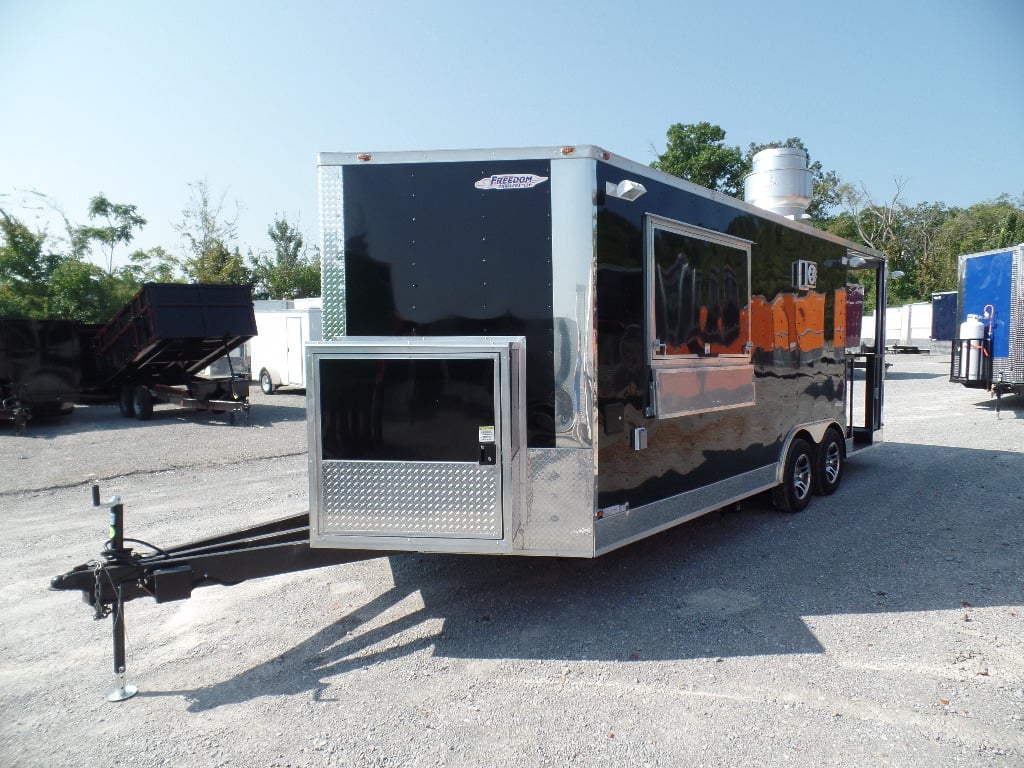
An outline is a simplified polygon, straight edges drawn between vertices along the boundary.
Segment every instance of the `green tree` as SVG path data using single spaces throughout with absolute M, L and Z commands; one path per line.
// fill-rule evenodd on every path
M 90 225 L 73 228 L 72 241 L 86 247 L 94 241 L 103 252 L 106 260 L 106 273 L 113 276 L 114 270 L 113 262 L 115 248 L 119 245 L 126 245 L 131 242 L 134 236 L 134 230 L 146 226 L 147 220 L 137 213 L 137 207 L 133 205 L 112 203 L 102 193 L 93 197 L 89 202 L 88 215 L 90 220 L 103 219 L 106 224 L 102 226 Z
M 200 283 L 229 284 L 245 284 L 251 282 L 251 275 L 237 246 L 230 247 L 220 242 L 210 242 L 202 253 L 185 261 L 185 272 L 191 280 Z
M 264 252 L 251 258 L 255 299 L 291 299 L 318 296 L 321 288 L 320 261 L 317 249 L 308 249 L 297 226 L 290 224 L 284 216 L 278 215 L 267 231 L 274 247 L 273 252 Z
M 1012 246 L 1024 242 L 1024 199 L 1015 200 L 1005 195 L 994 200 L 973 205 L 966 209 L 958 209 L 943 221 L 939 236 L 946 250 L 958 254 L 973 253 Z
M 901 199 L 906 182 L 902 179 L 896 179 L 894 192 L 890 198 L 882 202 L 876 202 L 864 187 L 856 188 L 851 185 L 842 185 L 841 192 L 846 214 L 842 221 L 852 223 L 857 235 L 847 239 L 861 242 L 870 247 L 885 253 L 890 271 L 904 273 L 900 278 L 889 283 L 888 302 L 890 306 L 920 301 L 922 296 L 921 273 L 914 248 L 915 236 L 910 211 Z
M 136 289 L 136 282 L 130 271 L 124 270 L 111 274 L 79 257 L 74 251 L 62 254 L 49 248 L 45 233 L 33 231 L 15 217 L 0 210 L 0 313 L 30 318 L 51 318 L 74 319 L 86 322 L 106 322 Z
M 957 279 L 957 254 L 953 254 L 943 241 L 942 232 L 944 223 L 957 214 L 955 209 L 951 209 L 941 203 L 921 203 L 912 207 L 904 207 L 901 212 L 902 222 L 902 269 L 909 274 L 916 292 L 914 299 L 928 302 L 933 293 L 955 289 Z
M 743 155 L 739 147 L 724 145 L 726 133 L 721 127 L 705 122 L 693 124 L 674 124 L 667 130 L 667 148 L 650 166 L 654 168 L 687 180 L 709 189 L 720 191 L 732 196 L 741 196 L 743 186 Z
M 182 222 L 176 227 L 186 241 L 189 254 L 180 265 L 186 277 L 197 282 L 246 284 L 250 281 L 249 271 L 237 246 L 232 245 L 237 229 L 237 203 L 235 216 L 225 219 L 223 212 L 223 196 L 217 204 L 212 203 L 208 183 L 203 180 L 191 184 L 192 198 L 189 205 L 182 211 Z
M 61 262 L 51 275 L 48 287 L 49 303 L 49 316 L 75 320 L 87 323 L 106 323 L 131 297 L 139 286 L 130 270 L 124 268 L 110 275 L 99 267 L 86 261 L 70 258 Z
M 181 282 L 182 263 L 180 258 L 171 254 L 161 247 L 157 246 L 146 250 L 136 250 L 129 255 L 129 269 L 137 282 L 142 283 L 152 282 L 161 283 Z
M 46 235 L 41 232 L 34 232 L 20 220 L 4 211 L 0 210 L 0 285 L 0 314 L 34 318 L 48 317 L 49 308 L 47 302 L 47 286 L 50 276 L 64 257 L 46 248 Z

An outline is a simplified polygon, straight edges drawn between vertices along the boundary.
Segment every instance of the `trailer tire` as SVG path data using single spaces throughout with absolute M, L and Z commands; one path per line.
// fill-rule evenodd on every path
M 829 428 L 820 444 L 816 446 L 815 477 L 815 491 L 820 495 L 829 495 L 835 492 L 841 484 L 844 461 L 844 441 L 837 429 Z
M 148 420 L 152 417 L 153 411 L 153 400 L 152 395 L 147 387 L 140 385 L 135 388 L 133 396 L 133 402 L 135 415 L 138 420 Z
M 122 416 L 128 418 L 133 418 L 135 415 L 134 394 L 133 389 L 130 385 L 122 385 L 119 391 L 119 409 Z
M 265 395 L 272 395 L 275 391 L 274 383 L 270 374 L 266 369 L 261 369 L 259 376 L 259 382 L 261 390 Z
M 773 505 L 781 511 L 792 513 L 802 511 L 809 504 L 815 485 L 815 452 L 805 439 L 797 438 L 792 441 L 786 457 L 782 483 L 772 490 Z

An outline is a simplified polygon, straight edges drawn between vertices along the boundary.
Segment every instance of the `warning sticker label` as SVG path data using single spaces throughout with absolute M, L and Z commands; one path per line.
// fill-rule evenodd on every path
M 495 443 L 495 426 L 481 426 L 478 428 L 479 440 L 480 443 Z

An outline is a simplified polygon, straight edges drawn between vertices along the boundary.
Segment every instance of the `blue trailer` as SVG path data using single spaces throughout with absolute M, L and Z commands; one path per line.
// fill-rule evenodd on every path
M 1024 244 L 980 253 L 959 256 L 957 302 L 960 325 L 953 347 L 950 380 L 969 387 L 986 389 L 996 396 L 1024 393 Z

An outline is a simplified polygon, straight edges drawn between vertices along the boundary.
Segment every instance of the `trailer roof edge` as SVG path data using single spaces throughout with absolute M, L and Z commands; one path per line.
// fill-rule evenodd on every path
M 578 144 L 574 145 L 497 148 L 414 150 L 367 152 L 320 152 L 317 156 L 318 167 L 325 167 L 364 164 L 395 164 L 425 162 L 452 162 L 482 160 L 558 160 L 587 159 L 605 162 L 626 171 L 642 174 L 708 199 L 791 226 L 843 246 L 855 253 L 877 262 L 886 262 L 888 258 L 884 252 L 849 240 L 801 221 L 781 215 L 718 191 L 708 189 L 689 181 L 608 151 L 598 145 Z

